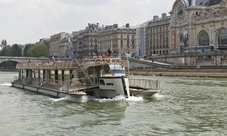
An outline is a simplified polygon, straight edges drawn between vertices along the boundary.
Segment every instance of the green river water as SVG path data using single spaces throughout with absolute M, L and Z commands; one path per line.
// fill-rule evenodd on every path
M 57 99 L 11 87 L 10 82 L 17 73 L 13 72 L 0 72 L 0 136 L 40 136 L 44 135 L 57 136 L 63 135 L 70 136 L 141 136 L 160 136 L 164 135 L 171 136 L 215 136 L 227 135 L 227 78 L 221 78 L 165 77 L 145 77 L 159 80 L 161 85 L 161 92 L 153 97 L 144 99 L 136 97 L 126 99 L 122 97 L 117 97 L 113 99 L 96 99 L 88 97 L 84 98 L 84 102 L 80 103 L 73 101 L 70 97 L 60 98 Z

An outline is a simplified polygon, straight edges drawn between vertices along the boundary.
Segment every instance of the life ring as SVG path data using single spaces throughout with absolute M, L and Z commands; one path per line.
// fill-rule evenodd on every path
M 120 64 L 123 69 L 124 66 L 124 62 L 123 62 Z
M 43 65 L 45 67 L 47 64 L 45 61 Z
M 82 83 L 79 81 L 77 81 L 75 85 L 75 87 L 76 89 L 81 88 L 82 88 Z

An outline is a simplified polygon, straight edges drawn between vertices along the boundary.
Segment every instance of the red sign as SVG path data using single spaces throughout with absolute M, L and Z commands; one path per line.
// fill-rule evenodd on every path
M 171 47 L 172 49 L 176 47 L 176 43 L 175 32 L 171 32 Z

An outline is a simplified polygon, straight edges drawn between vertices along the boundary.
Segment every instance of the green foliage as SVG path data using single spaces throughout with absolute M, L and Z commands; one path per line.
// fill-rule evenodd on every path
M 12 52 L 11 54 L 12 50 L 11 47 L 8 45 L 4 47 L 3 48 L 0 55 L 3 56 L 11 56 Z
M 11 54 L 12 52 L 11 56 L 15 56 L 19 57 L 22 56 L 22 49 L 16 44 L 14 44 L 11 48 Z
M 4 38 L 1 43 L 3 46 L 3 47 L 7 45 L 7 42 Z
M 0 51 L 0 56 L 18 56 L 18 57 L 22 56 L 22 51 L 20 47 L 16 44 L 15 44 L 12 46 L 8 45 L 4 46 L 1 52 Z
M 29 57 L 28 52 L 29 48 L 35 44 L 27 44 L 25 47 L 24 51 L 24 55 L 25 57 Z
M 42 43 L 43 44 L 37 44 L 30 46 L 26 54 L 28 58 L 29 57 L 49 57 L 49 54 L 47 45 Z

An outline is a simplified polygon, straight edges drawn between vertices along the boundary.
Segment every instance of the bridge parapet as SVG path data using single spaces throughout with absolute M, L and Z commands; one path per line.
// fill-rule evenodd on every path
M 28 62 L 29 60 L 32 61 L 42 61 L 49 60 L 49 58 L 39 57 L 19 57 L 5 56 L 0 56 L 0 63 L 7 62 L 7 61 L 11 61 L 19 63 Z

